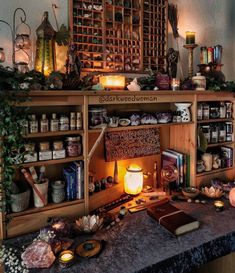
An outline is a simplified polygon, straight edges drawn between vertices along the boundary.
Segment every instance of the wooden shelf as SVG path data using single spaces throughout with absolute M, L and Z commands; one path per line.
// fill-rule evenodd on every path
M 215 119 L 201 120 L 197 121 L 198 124 L 209 123 L 223 122 L 227 122 L 232 121 L 234 120 L 230 118 L 218 118 L 220 119 Z
M 31 133 L 26 135 L 25 138 L 34 138 L 47 137 L 60 136 L 73 135 L 78 134 L 83 135 L 84 131 L 82 130 L 69 130 L 67 131 L 63 131 L 51 132 L 41 133 L 43 132 L 35 133 Z
M 15 166 L 20 167 L 24 167 L 28 168 L 27 167 L 35 166 L 39 166 L 46 165 L 44 166 L 51 165 L 67 163 L 80 160 L 82 160 L 85 158 L 82 156 L 79 157 L 69 157 L 62 159 L 57 159 L 45 161 L 40 161 L 29 163 L 25 163 L 17 165 Z
M 78 199 L 80 200 L 66 201 L 58 204 L 54 203 L 51 203 L 44 207 L 40 208 L 30 208 L 24 211 L 15 213 L 8 213 L 9 217 L 16 217 L 25 215 L 35 213 L 42 212 L 50 210 L 67 206 L 78 204 L 84 203 L 85 202 L 84 199 Z
M 107 128 L 106 131 L 124 131 L 129 129 L 130 130 L 148 129 L 151 128 L 162 127 L 186 125 L 194 124 L 194 122 L 189 122 L 185 123 L 167 123 L 165 124 L 161 123 L 152 125 L 148 125 L 132 126 L 127 126 L 111 128 Z M 101 131 L 101 129 L 89 129 L 89 133 L 97 133 Z
M 196 174 L 196 177 L 200 177 L 209 175 L 222 172 L 228 171 L 233 169 L 233 167 L 229 167 L 227 168 L 221 168 L 214 170 L 206 172 L 204 172 Z
M 209 144 L 207 146 L 208 148 L 220 146 L 227 145 L 231 145 L 235 143 L 233 142 L 219 142 L 221 143 Z

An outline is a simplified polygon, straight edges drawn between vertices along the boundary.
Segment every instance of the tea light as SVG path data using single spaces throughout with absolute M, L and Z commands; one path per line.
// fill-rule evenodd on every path
M 186 34 L 186 44 L 195 44 L 195 32 L 189 31 L 187 31 Z
M 62 252 L 61 253 L 59 257 L 59 261 L 61 265 L 61 266 L 66 267 L 68 267 L 72 265 L 74 259 L 74 255 L 73 251 L 69 250 L 66 250 Z
M 220 201 L 216 201 L 215 200 L 214 205 L 216 209 L 216 211 L 221 212 L 219 211 L 223 211 L 224 207 L 224 202 Z

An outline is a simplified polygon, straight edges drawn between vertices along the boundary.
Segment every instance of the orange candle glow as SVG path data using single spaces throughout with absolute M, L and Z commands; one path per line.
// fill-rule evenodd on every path
M 125 87 L 125 76 L 119 75 L 108 75 L 106 76 L 100 76 L 99 79 L 99 83 L 104 86 L 102 87 L 109 89 L 107 88 L 114 89 L 124 89 Z
M 127 168 L 127 171 L 124 178 L 124 190 L 127 194 L 136 195 L 140 193 L 142 191 L 143 187 L 143 172 L 141 168 L 138 165 L 132 164 Z
M 189 31 L 187 31 L 186 34 L 186 44 L 195 44 L 195 32 Z

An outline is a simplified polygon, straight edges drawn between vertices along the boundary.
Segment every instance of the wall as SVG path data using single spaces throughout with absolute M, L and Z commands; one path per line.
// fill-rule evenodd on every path
M 194 65 L 195 63 L 195 73 L 196 71 L 196 66 L 199 62 L 199 58 L 200 46 L 206 45 L 207 46 L 221 44 L 224 48 L 223 61 L 224 65 L 223 70 L 227 79 L 235 79 L 235 64 L 233 60 L 235 56 L 235 46 L 234 48 L 235 36 L 233 33 L 235 28 L 235 16 L 232 15 L 235 13 L 235 0 L 229 0 L 223 1 L 219 0 L 171 0 L 171 2 L 178 5 L 179 13 L 179 30 L 180 36 L 179 43 L 183 69 L 185 78 L 187 75 L 187 51 L 182 47 L 185 42 L 185 31 L 190 30 L 196 31 L 196 41 L 199 46 L 195 51 Z M 38 1 L 34 0 L 0 0 L 0 19 L 6 20 L 12 24 L 12 20 L 13 12 L 16 7 L 21 7 L 25 9 L 28 17 L 28 22 L 32 29 L 33 36 L 33 40 L 35 40 L 35 29 L 40 24 L 43 13 L 47 9 L 50 13 L 50 20 L 55 28 L 55 23 L 51 6 L 53 2 L 60 7 L 57 10 L 59 24 L 66 23 L 68 22 L 68 0 L 42 0 Z M 7 52 L 7 64 L 11 63 L 11 50 L 9 50 L 9 40 L 10 36 L 9 29 L 1 24 L 0 25 L 0 47 L 4 47 Z M 176 46 L 171 35 L 169 35 L 169 46 Z M 63 59 L 59 66 L 62 67 L 64 60 L 64 54 Z
M 235 80 L 235 65 L 234 61 L 235 53 L 235 37 L 234 33 L 235 27 L 235 0 L 229 0 L 223 1 L 219 0 L 170 0 L 171 3 L 177 4 L 179 13 L 179 22 L 178 26 L 180 35 L 179 44 L 184 74 L 187 77 L 187 51 L 182 47 L 185 42 L 185 31 L 190 30 L 196 32 L 196 42 L 199 46 L 194 51 L 194 62 L 195 72 L 197 71 L 196 66 L 200 62 L 199 55 L 201 46 L 207 46 L 220 44 L 224 48 L 222 62 L 224 65 L 222 70 L 225 75 L 227 80 Z M 172 41 L 172 35 L 169 35 L 169 46 L 173 45 L 176 49 L 173 39 Z
M 44 11 L 49 11 L 49 19 L 54 29 L 56 29 L 56 25 L 52 9 L 52 4 L 55 4 L 59 7 L 56 9 L 56 13 L 59 25 L 63 24 L 68 25 L 68 4 L 69 0 L 15 0 L 0 0 L 0 19 L 5 20 L 12 25 L 14 11 L 17 7 L 21 7 L 25 10 L 27 17 L 27 22 L 30 26 L 32 30 L 32 37 L 33 45 L 35 45 L 36 38 L 35 29 L 40 25 Z M 6 57 L 6 61 L 3 65 L 11 65 L 11 58 L 12 50 L 10 41 L 11 37 L 10 31 L 9 27 L 5 26 L 4 24 L 0 23 L 0 47 L 3 47 L 5 49 Z M 61 68 L 64 64 L 65 58 L 64 54 L 65 48 L 60 48 L 56 51 L 59 55 L 57 59 L 59 59 L 60 54 L 63 58 L 63 62 L 59 63 L 58 68 Z M 34 59 L 35 46 L 33 46 L 32 51 L 33 52 L 32 59 Z M 17 18 L 18 18 L 17 25 L 20 19 L 21 13 L 19 11 Z M 32 68 L 33 63 L 32 61 L 31 68 Z

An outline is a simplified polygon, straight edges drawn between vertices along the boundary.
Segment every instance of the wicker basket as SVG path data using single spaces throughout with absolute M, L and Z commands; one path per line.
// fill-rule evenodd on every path
M 24 210 L 28 208 L 29 206 L 30 195 L 30 191 L 28 188 L 26 191 L 21 193 L 15 194 L 11 194 L 11 206 L 12 212 L 19 212 Z

